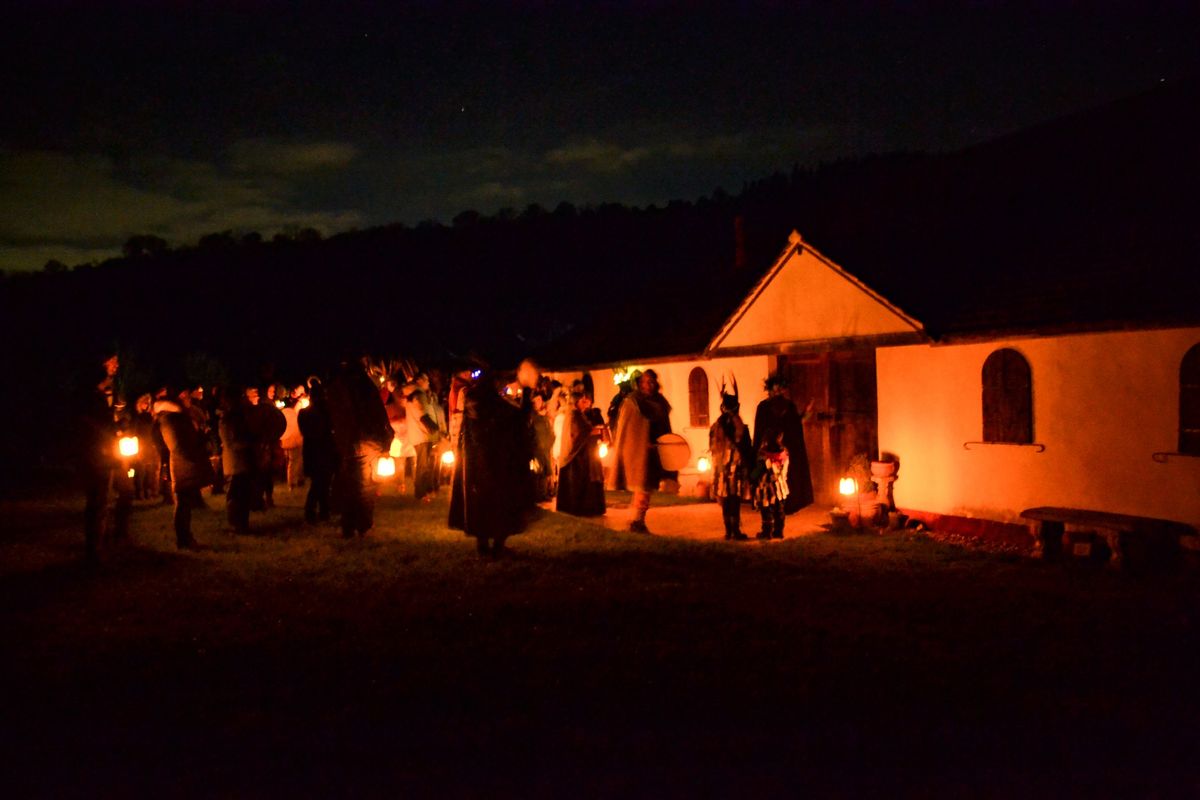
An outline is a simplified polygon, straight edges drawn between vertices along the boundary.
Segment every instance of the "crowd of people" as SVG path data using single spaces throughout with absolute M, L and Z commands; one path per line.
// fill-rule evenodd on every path
M 202 488 L 224 496 L 229 533 L 249 535 L 252 513 L 273 509 L 276 482 L 295 492 L 307 485 L 303 517 L 309 525 L 337 521 L 344 538 L 362 537 L 373 529 L 376 498 L 388 488 L 376 479 L 382 461 L 392 461 L 395 490 L 428 504 L 445 481 L 451 483 L 449 525 L 476 539 L 480 554 L 491 558 L 503 553 L 506 539 L 522 531 L 537 504 L 553 501 L 558 512 L 595 517 L 606 513 L 605 488 L 632 491 L 632 532 L 649 533 L 645 520 L 652 492 L 675 475 L 664 468 L 655 442 L 671 431 L 670 408 L 653 369 L 632 375 L 615 396 L 604 419 L 588 376 L 567 386 L 542 375 L 534 361 L 525 360 L 514 375 L 481 368 L 433 376 L 415 369 L 371 376 L 366 360 L 344 361 L 327 376 L 311 376 L 297 385 L 203 386 L 167 384 L 127 405 L 118 388 L 119 360 L 107 358 L 82 398 L 79 413 L 87 456 L 84 460 L 86 557 L 97 561 L 103 540 L 125 538 L 135 501 L 173 503 L 176 544 L 180 549 L 200 548 L 190 529 L 194 510 L 207 507 Z M 783 538 L 784 513 L 813 500 L 803 448 L 802 416 L 780 390 L 781 379 L 772 377 L 767 386 L 771 396 L 757 408 L 753 441 L 740 417 L 737 390 L 722 392 L 721 415 L 710 430 L 714 496 L 722 505 L 727 539 L 746 540 L 740 529 L 740 504 L 750 500 L 761 511 L 763 527 L 757 538 Z M 614 456 L 607 470 L 601 453 L 610 446 Z

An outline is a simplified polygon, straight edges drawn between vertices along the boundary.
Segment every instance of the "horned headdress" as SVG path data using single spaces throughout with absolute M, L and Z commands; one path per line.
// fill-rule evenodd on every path
M 732 392 L 727 391 L 727 387 L 723 375 L 719 389 L 722 408 L 736 414 L 740 410 L 739 392 L 736 377 L 730 372 L 730 380 L 732 388 Z

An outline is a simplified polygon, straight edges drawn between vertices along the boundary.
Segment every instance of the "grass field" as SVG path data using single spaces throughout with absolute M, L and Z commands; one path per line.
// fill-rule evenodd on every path
M 590 523 L 544 512 L 501 562 L 480 561 L 470 541 L 444 527 L 445 502 L 422 507 L 393 496 L 381 499 L 374 536 L 344 543 L 332 527 L 308 528 L 300 522 L 299 498 L 277 489 L 278 508 L 252 519 L 258 535 L 235 538 L 222 532 L 221 498 L 194 525 L 205 552 L 175 553 L 168 507 L 139 507 L 129 542 L 94 572 L 81 567 L 78 498 L 40 493 L 0 505 L 0 578 L 3 594 L 3 761 L 13 796 L 344 796 L 790 796 L 807 786 L 824 795 L 1090 796 L 1195 794 L 1200 701 L 1200 593 L 1194 569 L 1131 575 L 964 550 L 919 536 L 801 537 L 768 544 L 713 543 L 615 533 Z

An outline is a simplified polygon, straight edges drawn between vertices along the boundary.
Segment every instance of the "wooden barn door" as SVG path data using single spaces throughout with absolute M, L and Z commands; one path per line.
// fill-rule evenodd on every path
M 877 406 L 875 356 L 873 349 L 806 353 L 780 357 L 780 367 L 789 375 L 789 395 L 801 411 L 813 400 L 812 414 L 805 421 L 805 437 L 815 496 L 818 503 L 831 504 L 838 502 L 838 482 L 855 454 L 866 453 L 871 460 L 877 457 Z

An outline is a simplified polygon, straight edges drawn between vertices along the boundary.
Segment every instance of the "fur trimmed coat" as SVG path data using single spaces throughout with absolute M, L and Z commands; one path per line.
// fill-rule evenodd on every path
M 196 490 L 212 485 L 214 478 L 213 470 L 208 456 L 206 435 L 196 427 L 195 418 L 175 402 L 160 401 L 154 404 L 154 413 L 160 424 L 162 435 L 170 454 L 170 469 L 174 492 Z

